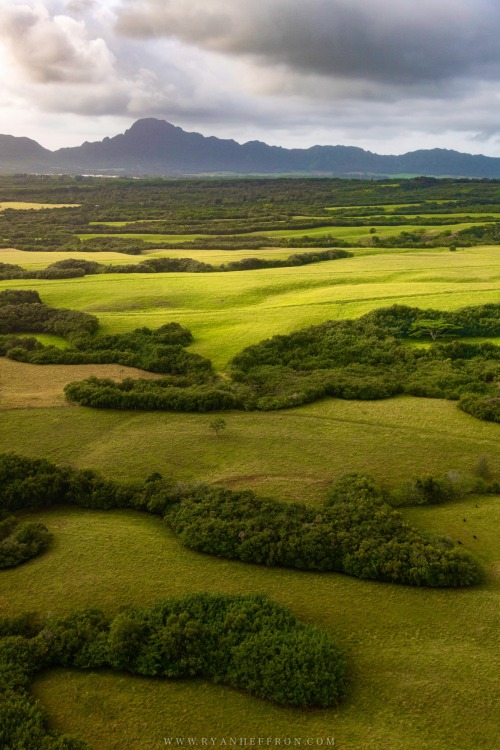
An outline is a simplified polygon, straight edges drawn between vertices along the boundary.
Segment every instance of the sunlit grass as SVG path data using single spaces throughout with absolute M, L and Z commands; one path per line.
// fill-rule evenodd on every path
M 31 210 L 66 208 L 79 207 L 80 204 L 59 204 L 39 203 L 16 201 L 2 201 L 0 204 L 0 211 L 8 209 Z
M 354 318 L 376 308 L 396 303 L 450 310 L 468 305 L 497 302 L 500 276 L 500 249 L 493 245 L 451 253 L 445 250 L 361 254 L 354 257 L 298 267 L 227 273 L 195 274 L 178 273 L 162 274 L 102 275 L 66 280 L 25 280 L 0 282 L 0 288 L 36 288 L 48 305 L 84 310 L 97 315 L 104 331 L 121 332 L 145 325 L 154 328 L 173 320 L 191 329 L 195 337 L 192 350 L 211 358 L 218 369 L 224 369 L 230 359 L 244 347 L 276 334 L 284 333 L 329 319 Z
M 223 412 L 227 427 L 221 438 L 215 438 L 209 426 L 213 418 L 211 414 L 149 412 L 129 412 L 72 407 L 53 409 L 21 409 L 0 411 L 0 451 L 12 450 L 82 467 L 93 467 L 112 477 L 145 478 L 155 471 L 178 480 L 216 482 L 227 486 L 252 488 L 260 493 L 276 495 L 282 498 L 317 502 L 331 483 L 347 471 L 369 472 L 391 487 L 415 474 L 430 473 L 441 475 L 450 470 L 472 472 L 481 456 L 488 455 L 492 466 L 500 475 L 500 444 L 497 425 L 478 420 L 460 411 L 452 401 L 399 397 L 380 401 L 361 402 L 329 399 L 295 409 L 267 413 L 253 412 Z

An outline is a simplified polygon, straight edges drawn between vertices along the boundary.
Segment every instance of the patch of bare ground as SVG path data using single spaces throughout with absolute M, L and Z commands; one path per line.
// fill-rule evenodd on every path
M 159 378 L 161 375 L 115 364 L 55 365 L 37 365 L 18 362 L 0 357 L 0 409 L 31 408 L 43 408 L 57 406 L 71 406 L 66 400 L 63 393 L 64 386 L 70 382 L 87 378 L 94 375 L 103 378 L 110 378 L 114 380 L 121 380 L 127 377 L 138 378 Z

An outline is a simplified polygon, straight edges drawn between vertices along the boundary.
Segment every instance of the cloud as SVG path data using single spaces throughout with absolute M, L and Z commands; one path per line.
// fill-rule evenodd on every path
M 10 53 L 13 61 L 23 72 L 28 79 L 37 83 L 61 82 L 68 83 L 95 83 L 110 74 L 114 67 L 115 59 L 102 38 L 89 39 L 83 21 L 78 21 L 68 16 L 61 15 L 52 17 L 44 6 L 38 3 L 34 6 L 22 5 L 15 6 L 3 5 L 0 9 L 0 37 Z
M 138 38 L 174 37 L 204 49 L 236 57 L 248 57 L 264 66 L 282 65 L 295 73 L 369 82 L 387 86 L 425 88 L 452 79 L 479 75 L 487 78 L 500 75 L 500 64 L 497 41 L 500 23 L 497 0 L 476 0 L 473 6 L 469 0 L 371 0 L 269 0 L 189 0 L 125 0 L 118 12 L 117 28 L 120 33 Z
M 54 142 L 57 123 L 69 123 L 75 133 L 85 132 L 87 118 L 89 132 L 96 137 L 102 122 L 102 136 L 119 132 L 139 117 L 157 116 L 188 129 L 244 141 L 256 139 L 287 146 L 308 146 L 317 143 L 344 143 L 392 153 L 435 145 L 498 151 L 500 58 L 497 51 L 500 28 L 499 0 L 437 0 L 278 0 L 106 0 L 0 0 L 0 96 L 3 120 L 10 107 L 21 124 L 45 120 L 48 140 Z

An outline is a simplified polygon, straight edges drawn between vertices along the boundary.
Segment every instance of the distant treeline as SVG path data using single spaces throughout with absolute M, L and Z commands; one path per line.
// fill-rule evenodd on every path
M 248 491 L 234 491 L 203 485 L 174 484 L 154 474 L 144 483 L 126 484 L 104 479 L 91 470 L 79 471 L 55 465 L 45 460 L 27 458 L 13 454 L 2 454 L 0 458 L 0 508 L 7 512 L 43 509 L 60 503 L 100 509 L 129 508 L 161 515 L 186 547 L 218 556 L 247 562 L 309 570 L 342 572 L 358 577 L 416 586 L 457 587 L 472 585 L 481 580 L 482 574 L 478 564 L 467 554 L 459 550 L 447 539 L 428 540 L 404 521 L 399 513 L 391 508 L 377 492 L 368 493 L 350 480 L 333 487 L 325 507 L 319 511 L 298 503 L 290 504 L 259 497 Z
M 98 252 L 108 250 L 136 255 L 153 248 L 220 249 L 253 249 L 265 247 L 347 247 L 356 246 L 402 247 L 471 246 L 487 242 L 498 242 L 499 225 L 494 214 L 500 211 L 499 181 L 422 178 L 379 180 L 319 179 L 255 179 L 133 180 L 125 178 L 105 181 L 91 178 L 21 176 L 0 177 L 0 200 L 77 204 L 76 207 L 35 210 L 0 210 L 0 247 L 13 247 L 28 251 Z M 468 214 L 481 213 L 482 224 L 459 232 L 414 230 L 401 232 L 398 236 L 384 236 L 383 226 L 413 225 L 421 214 L 447 214 L 422 218 L 419 223 L 434 227 L 478 220 Z M 149 243 L 139 238 L 121 238 L 119 234 L 132 232 L 139 234 L 206 235 L 186 242 L 167 241 Z M 335 227 L 366 226 L 368 235 L 360 241 L 352 242 L 335 237 Z M 300 237 L 275 237 L 271 232 L 290 229 L 304 231 Z M 307 230 L 330 226 L 325 236 L 310 235 Z M 95 222 L 123 221 L 126 226 L 99 225 Z M 112 236 L 94 237 L 96 228 Z
M 310 625 L 301 623 L 287 610 L 262 595 L 225 595 L 196 594 L 178 599 L 165 599 L 147 609 L 131 605 L 112 618 L 95 608 L 79 611 L 62 618 L 53 617 L 42 618 L 28 614 L 0 620 L 0 736 L 3 748 L 25 750 L 91 750 L 86 743 L 50 729 L 46 713 L 30 695 L 31 683 L 38 672 L 52 668 L 106 669 L 159 678 L 176 679 L 197 677 L 228 685 L 282 705 L 307 708 L 335 706 L 346 690 L 345 660 L 338 646 L 329 635 Z
M 41 270 L 27 270 L 16 264 L 0 263 L 0 279 L 63 279 L 83 277 L 87 275 L 119 273 L 158 273 L 165 272 L 188 273 L 203 273 L 253 270 L 258 269 L 292 267 L 349 257 L 353 255 L 345 250 L 336 249 L 310 253 L 299 253 L 292 255 L 285 259 L 246 258 L 219 265 L 213 265 L 190 258 L 151 258 L 136 264 L 104 264 L 93 261 L 72 258 L 58 261 Z

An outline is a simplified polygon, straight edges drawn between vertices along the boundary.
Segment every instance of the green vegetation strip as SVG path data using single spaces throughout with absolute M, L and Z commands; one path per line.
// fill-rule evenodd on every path
M 0 280 L 15 279 L 57 279 L 80 278 L 87 275 L 117 273 L 162 273 L 166 272 L 197 273 L 243 271 L 267 268 L 278 268 L 293 267 L 334 260 L 341 258 L 351 257 L 351 253 L 344 250 L 327 250 L 308 253 L 295 254 L 283 259 L 277 258 L 245 258 L 216 266 L 190 258 L 150 258 L 138 264 L 128 263 L 124 265 L 111 264 L 106 265 L 93 261 L 72 258 L 58 261 L 41 270 L 27 270 L 17 265 L 0 262 Z
M 64 335 L 73 343 L 72 347 L 45 346 L 34 338 L 26 339 L 8 335 L 0 343 L 0 352 L 12 359 L 37 364 L 117 363 L 165 374 L 160 380 L 126 379 L 120 383 L 107 379 L 94 378 L 66 385 L 65 392 L 68 399 L 81 405 L 102 408 L 190 411 L 210 411 L 235 408 L 270 410 L 294 407 L 328 396 L 365 400 L 385 398 L 403 393 L 419 396 L 459 400 L 459 407 L 476 417 L 500 422 L 500 395 L 497 382 L 500 377 L 500 347 L 488 343 L 438 342 L 445 337 L 483 337 L 500 335 L 500 304 L 464 308 L 455 312 L 442 312 L 394 305 L 368 314 L 355 321 L 332 321 L 285 336 L 278 336 L 242 351 L 232 362 L 232 381 L 216 376 L 209 360 L 184 350 L 192 340 L 192 334 L 177 323 L 170 323 L 155 331 L 145 328 L 126 334 L 95 337 L 99 321 L 93 316 L 84 313 L 45 307 L 35 291 L 7 290 L 0 293 L 0 333 L 11 334 L 24 331 Z M 432 339 L 431 347 L 408 347 L 404 341 L 410 337 Z
M 45 713 L 29 696 L 29 687 L 36 673 L 54 667 L 75 667 L 94 670 L 106 667 L 134 674 L 165 678 L 200 677 L 229 685 L 283 705 L 299 707 L 324 707 L 336 705 L 345 690 L 345 661 L 334 641 L 326 634 L 311 626 L 300 623 L 286 610 L 261 595 L 238 596 L 199 594 L 177 600 L 165 600 L 148 609 L 131 607 L 111 619 L 96 609 L 75 613 L 63 619 L 49 618 L 40 621 L 30 615 L 0 621 L 0 692 L 2 699 L 0 710 L 0 739 L 3 748 L 28 747 L 52 750 L 75 750 L 89 746 L 82 742 L 49 730 Z
M 104 479 L 90 471 L 78 471 L 58 467 L 45 460 L 35 460 L 5 453 L 0 460 L 1 509 L 11 512 L 36 509 L 62 503 L 99 509 L 132 508 L 163 516 L 186 546 L 223 557 L 236 558 L 249 562 L 310 570 L 338 571 L 359 577 L 420 586 L 451 587 L 473 585 L 481 580 L 481 570 L 472 558 L 442 540 L 426 541 L 378 496 L 360 493 L 356 486 L 348 493 L 332 494 L 329 507 L 318 513 L 302 504 L 291 505 L 258 498 L 252 493 L 174 484 L 163 480 L 159 474 L 152 475 L 145 484 L 128 485 Z

